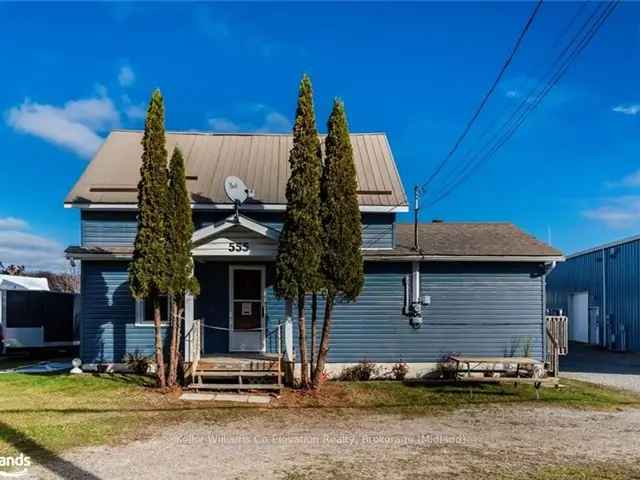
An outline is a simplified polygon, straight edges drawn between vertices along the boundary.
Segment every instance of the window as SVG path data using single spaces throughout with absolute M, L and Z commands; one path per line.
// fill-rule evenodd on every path
M 136 300 L 136 325 L 145 326 L 152 326 L 154 321 L 153 303 L 148 301 L 140 300 Z M 162 324 L 168 324 L 170 315 L 170 306 L 169 297 L 163 294 L 160 298 L 160 309 Z

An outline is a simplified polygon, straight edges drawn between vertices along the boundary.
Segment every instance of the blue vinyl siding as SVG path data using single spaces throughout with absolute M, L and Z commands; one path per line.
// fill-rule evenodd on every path
M 424 325 L 419 329 L 411 328 L 408 318 L 402 314 L 404 299 L 403 278 L 411 273 L 411 263 L 366 263 L 365 268 L 365 285 L 357 303 L 342 303 L 335 306 L 329 362 L 357 362 L 365 359 L 378 362 L 437 362 L 444 355 L 454 353 L 469 355 L 483 355 L 502 356 L 509 352 L 511 345 L 531 339 L 533 356 L 541 360 L 543 351 L 544 279 L 537 275 L 539 268 L 535 265 L 519 264 L 425 263 L 421 264 L 421 295 L 431 295 L 431 305 L 423 307 Z M 310 318 L 309 300 L 307 300 L 307 320 Z M 319 313 L 321 319 L 323 302 L 319 301 Z M 321 326 L 320 322 L 317 334 L 319 338 Z M 294 344 L 298 334 L 294 331 Z
M 362 245 L 364 249 L 389 249 L 394 247 L 394 236 L 395 214 L 384 214 L 366 213 L 362 215 Z
M 134 243 L 137 229 L 136 212 L 98 211 L 82 211 L 81 218 L 81 243 L 85 246 L 117 246 L 130 245 Z M 363 213 L 362 218 L 363 224 L 362 235 L 364 248 L 392 248 L 394 239 L 394 228 L 395 214 L 387 214 Z M 262 212 L 244 211 L 244 215 L 277 230 L 281 230 L 283 222 L 283 213 L 275 212 Z M 194 227 L 199 229 L 220 221 L 229 216 L 232 212 L 226 211 L 196 211 L 194 215 Z
M 427 336 L 427 350 L 435 361 L 444 354 L 451 353 L 486 356 L 503 356 L 510 353 L 512 346 L 530 341 L 532 348 L 531 356 L 542 360 L 543 354 L 544 277 L 540 276 L 538 266 L 530 264 L 486 263 L 422 263 L 421 268 L 421 295 L 431 295 L 431 305 L 423 307 L 424 323 L 422 328 Z M 523 349 L 519 349 L 515 355 L 521 355 Z
M 431 305 L 424 308 L 424 325 L 419 329 L 413 329 L 402 312 L 404 301 L 403 279 L 411 273 L 411 263 L 366 262 L 365 267 L 365 285 L 356 303 L 338 302 L 334 310 L 329 362 L 356 362 L 366 359 L 379 362 L 437 362 L 443 355 L 454 352 L 470 355 L 503 355 L 513 342 L 532 338 L 534 357 L 542 357 L 543 299 L 544 279 L 536 274 L 536 266 L 524 264 L 503 264 L 423 263 L 421 270 L 421 295 L 431 295 Z M 125 352 L 141 351 L 149 355 L 153 354 L 153 328 L 135 326 L 135 304 L 127 288 L 127 262 L 82 262 L 82 360 L 89 363 L 120 361 Z M 195 316 L 211 326 L 228 327 L 228 262 L 207 262 L 196 264 L 196 274 L 201 284 L 201 294 L 195 301 Z M 285 301 L 276 298 L 273 289 L 273 264 L 267 264 L 266 295 L 267 332 L 285 319 Z M 205 328 L 204 353 L 223 353 L 228 351 L 228 332 Z M 272 334 L 267 340 L 267 351 L 277 350 L 276 335 Z M 322 321 L 323 301 L 320 297 L 317 337 L 319 342 Z M 306 303 L 308 323 L 310 328 L 310 298 Z M 298 344 L 294 321 L 294 346 Z
M 134 243 L 137 230 L 136 212 L 87 211 L 81 211 L 81 244 L 84 246 L 122 246 L 131 245 Z
M 631 351 L 640 352 L 640 240 L 635 240 L 605 248 L 567 259 L 567 261 L 559 264 L 547 279 L 547 302 L 549 308 L 562 308 L 567 312 L 569 294 L 587 290 L 590 307 L 596 306 L 600 308 L 600 340 L 603 345 L 609 343 L 612 348 L 620 348 L 623 330 L 625 335 L 626 348 Z M 603 267 L 606 277 L 606 292 L 603 292 Z M 604 309 L 604 299 L 606 295 L 606 313 Z
M 151 356 L 154 352 L 154 329 L 150 326 L 135 326 L 135 303 L 129 291 L 128 280 L 128 262 L 99 262 L 83 261 L 81 265 L 81 295 L 82 299 L 81 320 L 81 358 L 84 363 L 121 362 L 125 353 L 138 351 Z

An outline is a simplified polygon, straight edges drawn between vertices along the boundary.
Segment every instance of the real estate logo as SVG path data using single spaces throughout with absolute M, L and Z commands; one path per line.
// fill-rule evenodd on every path
M 32 461 L 30 457 L 21 453 L 16 456 L 0 456 L 0 477 L 9 478 L 15 478 L 23 476 L 27 474 L 29 469 L 32 465 Z

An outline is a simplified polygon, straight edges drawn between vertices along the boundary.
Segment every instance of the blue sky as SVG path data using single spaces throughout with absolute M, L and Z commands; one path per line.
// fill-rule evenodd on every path
M 344 98 L 352 131 L 386 131 L 407 190 L 426 179 L 447 152 L 500 67 L 534 4 L 523 2 L 506 3 L 440 3 L 135 4 L 0 4 L 0 42 L 5 46 L 0 81 L 0 139 L 2 164 L 0 190 L 0 261 L 26 263 L 29 267 L 62 268 L 61 249 L 79 241 L 79 211 L 63 209 L 63 199 L 110 128 L 141 128 L 145 104 L 152 89 L 159 86 L 165 94 L 168 130 L 289 131 L 300 77 L 306 71 L 313 79 L 318 123 L 323 131 L 334 95 Z M 540 238 L 568 252 L 637 233 L 640 222 L 640 92 L 638 86 L 640 67 L 640 3 L 626 2 L 617 9 L 584 54 L 508 144 L 450 196 L 422 213 L 423 221 L 439 218 L 449 221 L 511 221 Z M 515 60 L 451 166 L 458 164 L 477 146 L 482 132 L 522 97 L 531 84 L 546 70 L 568 36 L 561 34 L 581 6 L 577 3 L 545 3 Z M 426 203 L 445 187 L 446 172 L 425 195 Z

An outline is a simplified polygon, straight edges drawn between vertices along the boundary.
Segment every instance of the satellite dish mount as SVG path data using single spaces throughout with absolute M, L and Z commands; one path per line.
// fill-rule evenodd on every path
M 230 176 L 225 179 L 224 184 L 225 192 L 228 198 L 234 203 L 236 222 L 239 217 L 239 208 L 247 199 L 256 197 L 254 190 L 248 189 L 243 181 L 239 178 L 235 176 Z

